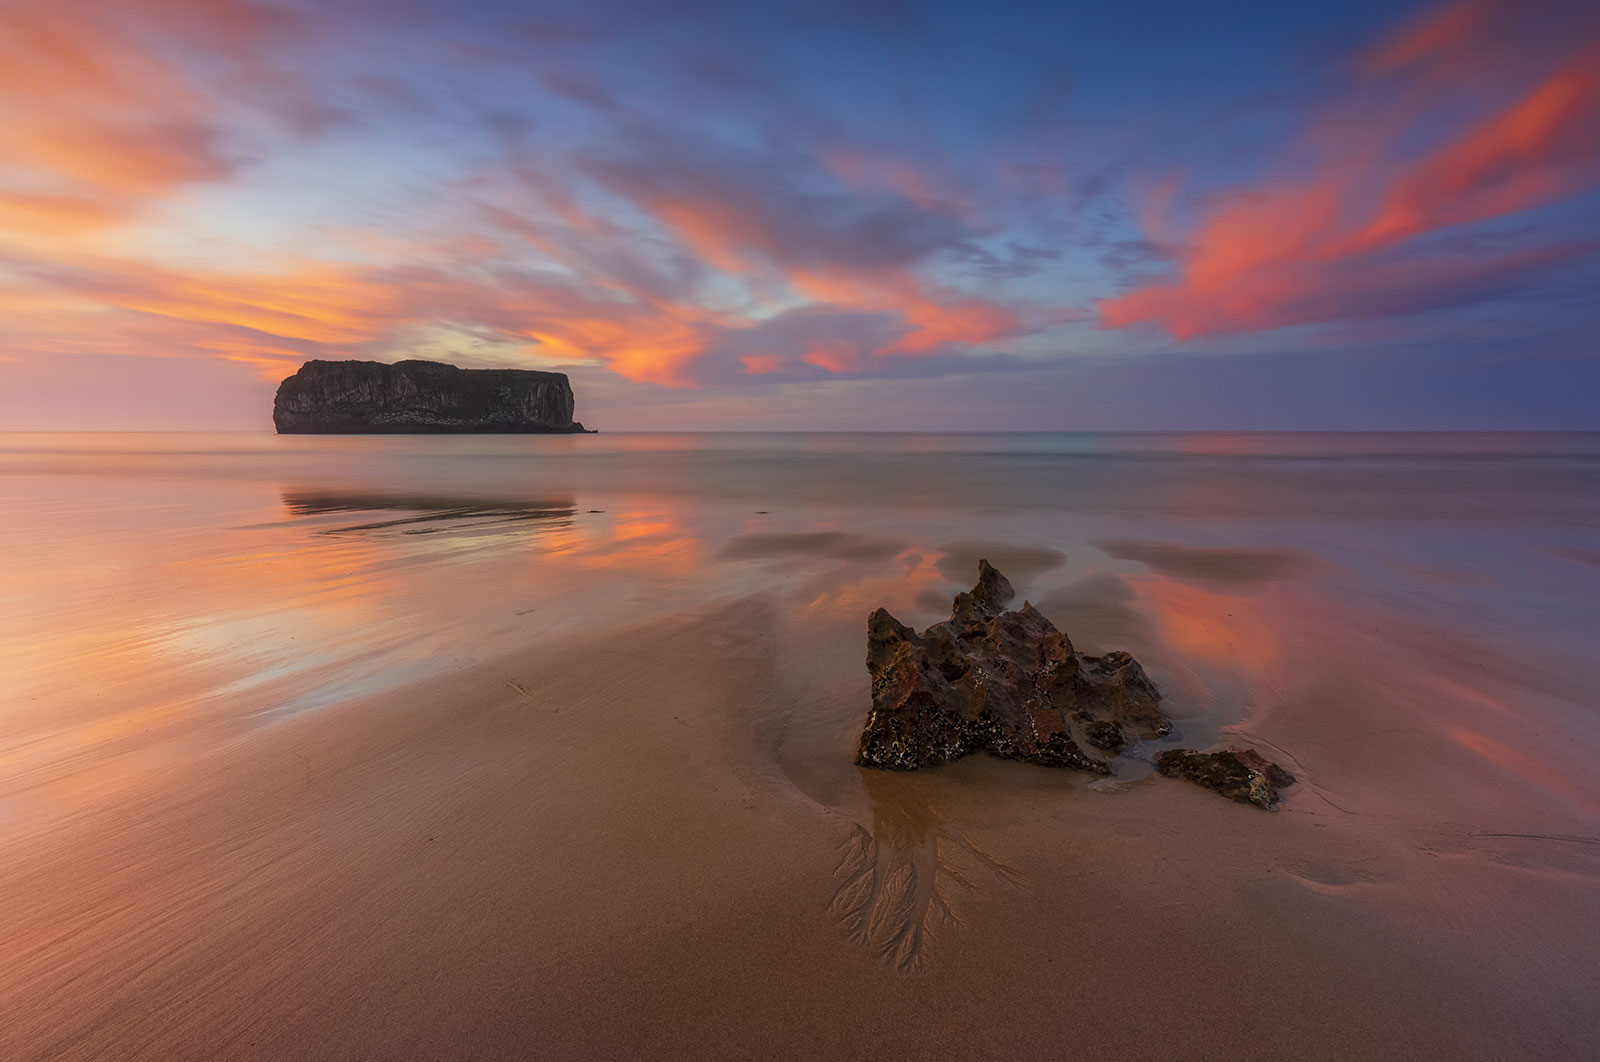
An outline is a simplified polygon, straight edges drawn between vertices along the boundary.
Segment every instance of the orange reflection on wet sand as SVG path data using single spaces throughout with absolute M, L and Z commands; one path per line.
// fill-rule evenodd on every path
M 1537 761 L 1503 741 L 1482 733 L 1461 727 L 1446 727 L 1446 733 L 1458 743 L 1497 766 L 1564 798 L 1575 807 L 1592 816 L 1600 816 L 1600 801 L 1596 801 L 1590 790 L 1562 776 L 1549 764 Z
M 86 478 L 69 480 L 80 515 L 71 529 L 36 527 L 8 543 L 11 553 L 35 560 L 6 566 L 0 622 L 0 679 L 10 696 L 0 715 L 0 803 L 71 802 L 163 761 L 163 745 L 211 745 L 282 712 L 329 703 L 515 649 L 572 619 L 639 618 L 676 600 L 670 586 L 693 586 L 688 576 L 703 566 L 707 547 L 677 513 L 658 507 L 603 506 L 610 512 L 579 512 L 573 502 L 333 490 L 276 490 L 262 483 L 182 485 L 159 480 L 136 488 Z M 59 497 L 35 497 L 33 509 L 61 511 Z M 47 488 L 45 480 L 20 480 L 11 486 Z
M 1151 617 L 1162 638 L 1176 653 L 1218 669 L 1244 672 L 1258 683 L 1270 681 L 1282 664 L 1283 647 L 1273 615 L 1279 605 L 1270 597 L 1249 596 L 1211 590 L 1155 573 L 1125 576 L 1137 596 L 1139 608 Z

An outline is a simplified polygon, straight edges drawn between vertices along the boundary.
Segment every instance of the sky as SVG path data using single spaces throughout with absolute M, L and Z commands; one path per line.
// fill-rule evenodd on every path
M 580 419 L 604 430 L 1233 430 L 1600 429 L 1600 4 L 1562 0 L 1030 3 L 887 0 L 582 0 L 0 0 L 0 430 L 268 430 L 275 384 L 307 359 L 444 360 L 465 366 L 556 369 L 572 376 Z

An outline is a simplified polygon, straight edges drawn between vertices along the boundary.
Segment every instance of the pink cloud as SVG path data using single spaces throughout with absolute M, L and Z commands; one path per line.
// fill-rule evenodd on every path
M 1328 121 L 1342 131 L 1337 138 L 1313 129 L 1311 143 L 1338 142 L 1341 158 L 1326 160 L 1313 178 L 1266 178 L 1213 206 L 1184 242 L 1176 279 L 1147 282 L 1122 295 L 1099 301 L 1101 323 L 1108 328 L 1155 323 L 1180 339 L 1267 330 L 1291 325 L 1369 315 L 1377 305 L 1394 314 L 1450 303 L 1452 283 L 1462 292 L 1485 292 L 1536 274 L 1537 265 L 1581 253 L 1580 245 L 1565 245 L 1464 263 L 1423 259 L 1414 242 L 1436 233 L 1554 203 L 1600 184 L 1600 34 L 1588 27 L 1582 40 L 1505 99 L 1485 106 L 1476 67 L 1460 60 L 1479 51 L 1484 33 L 1498 32 L 1508 6 L 1467 0 L 1405 29 L 1372 52 L 1361 67 L 1363 79 L 1383 78 L 1398 70 L 1425 69 L 1427 86 L 1409 88 L 1427 103 L 1423 111 L 1473 105 L 1472 118 L 1456 131 L 1422 151 L 1407 153 L 1396 147 L 1396 131 L 1382 113 L 1363 129 L 1359 113 L 1336 112 Z M 1441 71 L 1455 78 L 1443 92 Z M 1404 94 L 1409 82 L 1386 86 Z

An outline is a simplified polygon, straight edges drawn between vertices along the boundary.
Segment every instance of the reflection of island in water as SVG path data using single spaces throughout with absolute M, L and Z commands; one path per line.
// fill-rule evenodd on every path
M 283 505 L 296 517 L 313 517 L 334 514 L 406 514 L 320 529 L 317 533 L 328 535 L 362 532 L 415 535 L 455 532 L 488 534 L 550 529 L 569 526 L 577 511 L 572 499 L 525 499 L 425 493 L 311 489 L 287 489 L 282 492 Z

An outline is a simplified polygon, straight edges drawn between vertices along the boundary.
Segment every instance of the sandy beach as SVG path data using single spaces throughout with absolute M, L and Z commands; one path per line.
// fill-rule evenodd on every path
M 1518 602 L 1468 618 L 1448 587 L 1481 587 L 1485 572 L 1449 559 L 1370 585 L 1299 536 L 1231 535 L 1232 546 L 1084 527 L 1050 537 L 1023 515 L 1011 536 L 978 537 L 989 518 L 963 517 L 969 536 L 917 540 L 915 511 L 843 527 L 812 509 L 768 524 L 735 489 L 717 534 L 687 534 L 636 495 L 577 495 L 560 521 L 604 509 L 613 531 L 541 562 L 569 572 L 536 597 L 544 608 L 590 584 L 679 571 L 622 607 L 573 608 L 539 629 L 464 636 L 495 651 L 435 658 L 424 674 L 374 690 L 312 671 L 200 697 L 187 687 L 212 653 L 161 679 L 103 667 L 36 683 L 6 722 L 0 783 L 0 1058 L 1235 1058 L 1585 1059 L 1600 1021 L 1600 800 L 1595 794 L 1600 666 L 1559 640 L 1515 636 Z M 878 603 L 922 625 L 982 554 L 1085 647 L 1131 649 L 1166 691 L 1176 744 L 1245 743 L 1301 777 L 1273 814 L 1137 769 L 1109 780 L 981 757 L 917 774 L 863 771 L 850 763 L 868 700 L 862 623 Z M 498 609 L 489 576 L 506 579 L 546 532 L 484 533 L 482 511 L 436 535 L 402 537 L 392 525 L 319 540 L 311 531 L 379 524 L 386 509 L 331 515 L 275 495 L 278 539 L 341 552 L 357 541 L 413 583 L 451 572 L 450 592 L 425 585 L 442 621 Z M 391 566 L 447 538 L 478 560 Z M 58 694 L 94 675 L 116 701 Z M 1557 577 L 1594 580 L 1592 565 L 1555 557 Z M 353 689 L 325 704 L 304 689 Z M 58 690 L 53 714 L 31 698 Z

